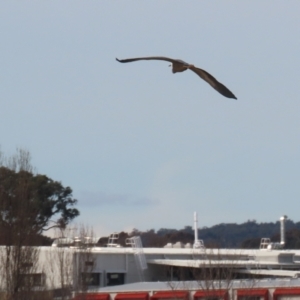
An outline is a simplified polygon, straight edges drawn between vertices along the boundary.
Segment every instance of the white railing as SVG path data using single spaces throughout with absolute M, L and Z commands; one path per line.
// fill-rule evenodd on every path
M 136 236 L 134 237 L 133 237 L 126 239 L 126 245 L 128 245 L 132 247 L 137 267 L 139 271 L 140 280 L 143 281 L 144 281 L 144 276 L 143 272 L 146 268 L 147 270 L 147 263 L 144 252 L 143 251 L 142 241 L 141 241 L 140 237 Z

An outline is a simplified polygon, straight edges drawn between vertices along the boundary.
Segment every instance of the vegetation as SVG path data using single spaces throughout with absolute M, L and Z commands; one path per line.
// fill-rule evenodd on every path
M 79 211 L 72 207 L 76 204 L 77 200 L 72 198 L 72 192 L 71 188 L 62 186 L 61 183 L 53 180 L 44 175 L 34 174 L 30 161 L 30 153 L 21 149 L 13 156 L 6 159 L 0 151 L 0 243 L 5 246 L 0 247 L 0 277 L 1 289 L 6 296 L 6 300 L 17 300 L 34 299 L 36 295 L 33 291 L 36 284 L 43 286 L 42 273 L 38 273 L 39 248 L 30 246 L 46 243 L 47 239 L 41 236 L 42 232 L 52 227 L 64 228 L 72 219 L 79 215 Z M 54 221 L 54 225 L 49 227 L 50 221 Z M 55 221 L 51 218 L 58 217 Z
M 1 290 L 6 300 L 49 299 L 53 299 L 55 292 L 62 299 L 69 299 L 71 291 L 86 292 L 89 283 L 95 279 L 90 275 L 97 264 L 90 250 L 82 248 L 76 255 L 74 265 L 72 253 L 63 247 L 58 247 L 49 254 L 47 265 L 42 270 L 38 265 L 40 250 L 36 245 L 49 245 L 52 240 L 43 236 L 43 232 L 54 227 L 59 228 L 61 238 L 66 236 L 66 227 L 80 212 L 74 207 L 78 201 L 72 197 L 72 188 L 65 187 L 59 182 L 48 177 L 34 172 L 30 162 L 30 153 L 21 149 L 13 157 L 5 158 L 0 154 L 0 246 L 0 279 Z M 210 248 L 258 248 L 261 237 L 270 237 L 273 242 L 279 241 L 280 223 L 257 223 L 254 219 L 241 224 L 219 224 L 209 228 L 205 227 L 198 230 L 198 236 L 205 241 L 205 255 L 209 256 Z M 185 279 L 196 278 L 202 290 L 209 296 L 213 296 L 215 291 L 225 288 L 227 294 L 236 275 L 233 271 L 233 266 L 226 266 L 204 265 L 198 269 L 172 268 L 168 271 L 172 278 Z M 119 243 L 125 247 L 127 237 L 140 236 L 144 247 L 162 247 L 169 243 L 180 242 L 194 244 L 194 229 L 190 226 L 185 226 L 182 230 L 161 228 L 157 232 L 153 229 L 144 232 L 134 229 L 131 233 L 119 232 Z M 287 219 L 286 226 L 286 247 L 290 249 L 300 248 L 300 222 L 296 223 Z M 83 227 L 77 235 L 82 238 L 88 236 L 92 238 L 93 234 Z M 50 291 L 46 289 L 44 273 L 46 269 L 51 283 Z M 100 247 L 106 245 L 109 238 L 102 238 L 99 242 Z M 60 285 L 59 289 L 55 288 L 57 280 Z
M 227 224 L 223 223 L 210 227 L 205 227 L 198 230 L 198 235 L 200 239 L 204 240 L 206 248 L 259 248 L 261 238 L 266 237 L 271 238 L 272 242 L 280 242 L 280 225 L 279 221 L 274 223 L 258 223 L 255 221 L 248 221 L 241 224 Z M 169 229 L 163 228 L 156 231 L 152 229 L 143 232 L 136 229 L 129 233 L 123 232 L 119 233 L 119 243 L 125 247 L 126 238 L 133 236 L 140 236 L 144 247 L 163 247 L 168 243 L 182 242 L 184 244 L 189 243 L 193 244 L 194 240 L 194 229 L 190 226 L 186 226 L 182 229 Z M 293 249 L 300 249 L 300 222 L 295 223 L 291 220 L 286 220 L 286 248 Z M 99 240 L 99 245 L 104 247 L 107 243 L 109 237 L 104 237 Z
M 23 150 L 19 150 L 19 152 L 12 158 L 6 160 L 6 163 L 0 162 L 0 244 L 11 245 L 16 244 L 15 237 L 22 236 L 28 240 L 21 242 L 27 244 L 35 244 L 34 240 L 44 231 L 54 227 L 64 227 L 80 213 L 74 206 L 78 201 L 72 197 L 72 191 L 70 187 L 63 187 L 61 183 L 53 180 L 45 175 L 37 174 L 33 174 L 30 162 L 30 157 L 29 153 Z M 48 226 L 54 216 L 56 219 L 54 225 Z

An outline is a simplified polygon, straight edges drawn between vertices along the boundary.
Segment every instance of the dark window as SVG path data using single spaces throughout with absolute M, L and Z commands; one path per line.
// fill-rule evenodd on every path
M 123 273 L 107 273 L 107 286 L 121 285 L 125 283 L 125 274 Z
M 100 284 L 100 273 L 82 273 L 82 278 L 83 284 L 84 284 L 88 286 L 99 286 Z
M 26 274 L 22 275 L 23 277 L 23 282 L 25 286 L 42 286 L 43 284 L 43 275 L 42 273 L 39 273 L 35 274 Z
M 22 268 L 29 268 L 33 267 L 33 263 L 22 263 L 21 267 L 22 265 Z
M 93 261 L 86 261 L 85 264 L 86 265 L 84 266 L 91 267 L 95 264 L 94 263 Z
M 243 296 L 238 298 L 240 299 L 238 300 L 259 300 L 262 298 L 259 296 Z

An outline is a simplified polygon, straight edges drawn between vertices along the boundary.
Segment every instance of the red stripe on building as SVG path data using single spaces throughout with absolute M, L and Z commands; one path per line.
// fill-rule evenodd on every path
M 226 290 L 200 290 L 202 291 L 197 291 L 194 295 L 194 300 L 209 297 L 219 297 L 224 300 L 228 300 L 228 291 Z
M 241 290 L 237 290 L 237 299 L 239 300 L 241 296 L 242 297 L 249 296 L 254 296 L 263 297 L 264 300 L 269 300 L 269 293 L 268 289 L 239 289 Z
M 144 300 L 148 300 L 149 298 L 149 294 L 145 292 L 146 293 L 118 293 L 115 297 L 114 299 L 117 300 L 129 299 Z
M 277 300 L 281 299 L 278 297 L 283 296 L 300 296 L 300 288 L 279 288 L 275 290 L 273 294 L 273 300 Z
M 73 299 L 76 300 L 106 300 L 110 300 L 110 294 L 90 293 L 81 293 L 83 294 L 79 294 Z
M 157 299 L 181 299 L 188 300 L 189 298 L 189 292 L 187 291 L 164 291 L 160 292 L 156 292 L 150 299 L 152 300 Z

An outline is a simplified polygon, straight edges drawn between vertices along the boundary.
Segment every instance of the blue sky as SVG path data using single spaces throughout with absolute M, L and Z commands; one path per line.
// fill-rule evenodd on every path
M 276 221 L 283 214 L 299 222 L 300 172 L 300 117 L 299 84 L 300 74 L 299 1 L 244 1 L 53 1 L 1 1 L 0 6 L 0 106 L 0 141 L 2 152 L 13 154 L 17 146 L 29 150 L 33 158 L 32 162 L 38 171 L 72 188 L 82 215 L 76 221 L 91 226 L 98 235 L 134 228 L 140 229 L 179 228 L 192 224 L 193 211 L 198 211 L 200 227 L 226 222 L 243 222 L 249 219 L 265 222 Z M 206 70 L 229 88 L 237 96 L 238 101 L 223 97 L 191 71 L 173 75 L 166 61 L 144 61 L 120 65 L 115 58 L 161 55 L 184 60 Z

